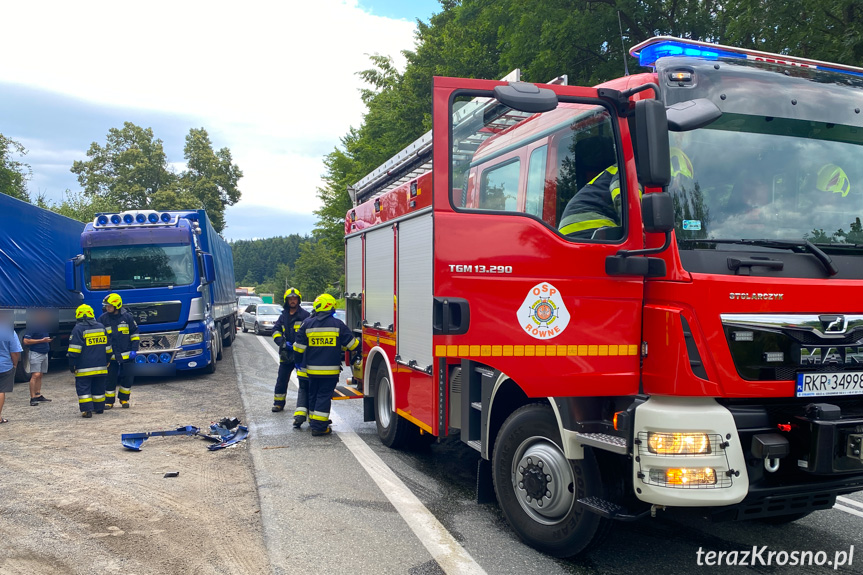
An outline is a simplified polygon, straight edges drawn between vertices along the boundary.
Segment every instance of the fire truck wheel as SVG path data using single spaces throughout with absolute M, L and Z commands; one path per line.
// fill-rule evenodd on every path
M 510 525 L 526 543 L 552 556 L 569 557 L 578 554 L 587 548 L 604 526 L 602 518 L 577 504 L 577 499 L 589 496 L 602 496 L 602 485 L 598 465 L 591 450 L 585 447 L 583 460 L 570 461 L 564 455 L 556 419 L 549 405 L 531 404 L 519 409 L 509 416 L 499 431 L 494 448 L 492 466 L 494 485 L 498 501 Z
M 383 444 L 394 449 L 405 447 L 410 440 L 415 426 L 391 410 L 392 400 L 389 374 L 383 361 L 378 364 L 375 374 L 375 417 L 378 434 Z

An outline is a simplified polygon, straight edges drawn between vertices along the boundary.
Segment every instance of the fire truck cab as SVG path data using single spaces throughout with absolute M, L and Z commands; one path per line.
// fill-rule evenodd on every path
M 837 495 L 863 489 L 863 310 L 856 295 L 863 286 L 863 164 L 856 160 L 863 144 L 862 69 L 661 36 L 631 50 L 651 70 L 591 88 L 435 77 L 432 130 L 351 188 L 354 206 L 345 217 L 347 320 L 363 343 L 362 359 L 354 367 L 354 382 L 364 396 L 366 421 L 375 420 L 381 440 L 392 448 L 455 434 L 479 452 L 479 497 L 489 484 L 511 526 L 525 542 L 555 556 L 572 556 L 596 542 L 612 521 L 636 519 L 669 507 L 699 507 L 715 518 L 787 522 L 833 505 Z

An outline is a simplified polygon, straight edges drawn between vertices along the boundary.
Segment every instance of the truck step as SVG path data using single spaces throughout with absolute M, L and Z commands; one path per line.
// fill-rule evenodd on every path
M 481 440 L 470 440 L 472 441 L 467 441 L 466 444 L 479 452 L 481 452 L 482 448 L 482 445 Z
M 650 513 L 649 509 L 638 513 L 632 513 L 627 509 L 620 505 L 595 496 L 591 496 L 584 498 L 578 499 L 577 502 L 590 511 L 606 518 L 619 521 L 634 521 L 646 516 Z
M 356 388 L 352 387 L 344 386 L 337 386 L 332 395 L 332 400 L 355 399 L 363 398 L 364 394 Z
M 602 433 L 576 433 L 576 441 L 581 444 L 620 454 L 627 454 L 629 450 L 628 444 L 625 438 L 610 435 Z
M 482 411 L 482 403 L 480 402 L 472 402 L 471 405 L 472 408 L 478 410 L 478 411 Z

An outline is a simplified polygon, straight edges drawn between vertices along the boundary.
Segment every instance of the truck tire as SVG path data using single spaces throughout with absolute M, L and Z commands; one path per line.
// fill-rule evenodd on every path
M 212 374 L 216 372 L 217 364 L 217 345 L 215 339 L 211 337 L 210 349 L 211 353 L 210 356 L 212 361 L 202 370 L 207 374 Z
M 584 459 L 577 461 L 568 460 L 564 455 L 559 431 L 554 413 L 549 405 L 529 404 L 518 409 L 509 416 L 498 433 L 492 460 L 492 472 L 495 490 L 499 504 L 510 525 L 525 543 L 547 554 L 557 557 L 571 557 L 585 550 L 605 529 L 607 521 L 578 504 L 577 499 L 589 496 L 602 496 L 603 492 L 599 467 L 590 448 L 584 448 Z
M 246 324 L 244 320 L 241 320 L 241 324 L 242 330 L 243 333 L 247 333 L 248 331 Z
M 232 317 L 226 321 L 222 324 L 224 328 L 227 328 L 228 334 L 227 336 L 223 337 L 222 342 L 223 347 L 231 347 L 235 338 L 236 334 L 236 320 Z
M 374 398 L 376 427 L 378 434 L 383 444 L 391 448 L 397 449 L 407 446 L 418 428 L 391 410 L 391 392 L 388 369 L 382 360 L 377 367 L 374 378 L 375 400 Z
M 216 331 L 214 335 L 214 344 L 217 348 L 216 355 L 216 360 L 223 360 L 223 349 L 222 344 L 221 329 L 220 324 L 216 323 Z

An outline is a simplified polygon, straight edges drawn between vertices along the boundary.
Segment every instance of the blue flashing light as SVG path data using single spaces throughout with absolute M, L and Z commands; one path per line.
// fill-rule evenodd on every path
M 135 223 L 134 222 L 134 217 L 130 214 L 124 214 L 123 219 L 124 223 L 129 224 Z
M 119 215 L 115 214 L 110 217 L 111 224 L 117 225 L 121 223 L 121 218 Z
M 145 355 L 136 355 L 135 360 L 136 364 L 142 364 L 147 363 L 147 360 Z
M 710 48 L 683 43 L 669 41 L 665 41 L 650 45 L 643 48 L 639 54 L 639 64 L 643 66 L 653 66 L 659 58 L 673 56 L 685 56 L 702 58 L 708 60 L 716 60 L 720 58 L 730 58 L 745 59 L 747 55 L 726 50 Z
M 158 215 L 156 213 L 152 213 L 147 216 L 148 221 L 151 223 L 158 223 L 159 219 Z
M 100 215 L 97 219 L 98 226 L 99 225 L 103 225 L 101 226 L 107 225 L 109 221 L 108 217 L 104 215 Z
M 160 218 L 162 222 L 167 223 L 169 223 L 171 220 L 171 215 L 167 213 L 162 213 Z
M 147 220 L 146 216 L 144 214 L 140 214 L 140 213 L 136 215 L 136 221 L 139 223 L 145 223 Z
M 147 361 L 154 364 L 159 362 L 159 358 L 157 354 L 151 354 L 147 356 Z
M 171 359 L 171 354 L 169 353 L 161 353 L 159 356 L 160 361 L 163 363 L 170 363 Z

